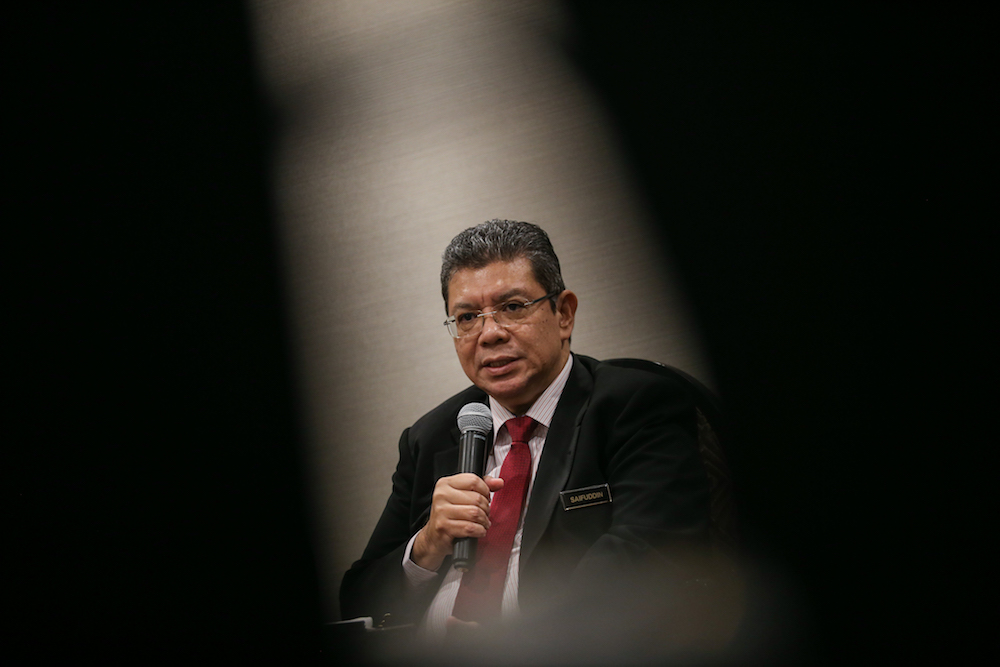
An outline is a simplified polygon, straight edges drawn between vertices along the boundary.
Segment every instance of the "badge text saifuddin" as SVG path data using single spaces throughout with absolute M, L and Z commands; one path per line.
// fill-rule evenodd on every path
M 605 484 L 564 491 L 559 494 L 565 511 L 601 504 L 610 503 L 612 500 L 609 485 Z

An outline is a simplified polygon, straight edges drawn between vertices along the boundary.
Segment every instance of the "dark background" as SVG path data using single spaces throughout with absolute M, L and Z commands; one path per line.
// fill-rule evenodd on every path
M 580 2 L 568 5 L 576 35 L 564 47 L 608 104 L 692 303 L 734 424 L 730 450 L 750 560 L 778 576 L 793 619 L 766 589 L 757 592 L 741 645 L 766 664 L 971 655 L 987 631 L 978 613 L 996 577 L 987 547 L 989 397 L 994 217 L 982 204 L 995 179 L 990 143 L 996 96 L 984 16 L 969 8 L 902 4 L 684 7 Z M 7 23 L 7 187 L 9 321 L 17 336 L 6 357 L 13 370 L 5 511 L 15 566 L 7 568 L 10 649 L 23 658 L 102 656 L 307 660 L 319 654 L 320 599 L 303 482 L 303 454 L 276 227 L 268 192 L 269 148 L 281 122 L 263 102 L 244 6 L 232 3 L 194 8 L 163 6 L 22 10 Z
M 772 634 L 788 661 L 846 663 L 860 659 L 971 655 L 985 634 L 981 615 L 995 571 L 981 541 L 989 481 L 982 463 L 991 441 L 985 426 L 997 409 L 985 384 L 993 358 L 995 293 L 991 275 L 997 233 L 982 202 L 995 174 L 986 113 L 997 106 L 983 17 L 966 7 L 887 3 L 778 6 L 756 3 L 663 8 L 649 3 L 570 3 L 582 31 L 575 58 L 610 106 L 680 269 L 681 282 L 694 307 L 736 432 L 729 448 L 741 501 L 746 548 L 763 568 L 774 564 L 791 582 L 793 610 L 760 610 L 746 640 Z M 777 626 L 791 626 L 791 639 Z
M 39 10 L 13 24 L 10 65 L 16 88 L 7 98 L 18 114 L 5 133 L 16 147 L 8 220 L 29 238 L 6 248 L 16 267 L 12 292 L 21 305 L 8 315 L 26 339 L 14 356 L 19 367 L 9 507 L 14 522 L 13 623 L 5 631 L 23 657 L 47 662 L 54 656 L 122 657 L 139 664 L 160 658 L 232 662 L 293 663 L 317 655 L 320 601 L 304 485 L 303 460 L 275 223 L 269 194 L 268 149 L 276 127 L 260 96 L 246 7 L 232 3 L 140 3 Z

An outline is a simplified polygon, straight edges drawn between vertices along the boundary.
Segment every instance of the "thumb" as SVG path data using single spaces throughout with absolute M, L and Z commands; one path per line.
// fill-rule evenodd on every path
M 491 492 L 495 492 L 501 489 L 504 485 L 504 479 L 489 476 L 485 476 L 484 480 Z

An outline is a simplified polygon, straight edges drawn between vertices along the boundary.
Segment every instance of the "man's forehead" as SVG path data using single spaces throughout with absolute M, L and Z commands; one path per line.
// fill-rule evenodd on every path
M 509 262 L 498 261 L 479 268 L 465 268 L 457 270 L 449 281 L 449 299 L 451 307 L 478 307 L 485 304 L 502 302 L 514 297 L 531 296 L 541 287 L 535 278 L 530 262 L 525 258 L 518 258 Z

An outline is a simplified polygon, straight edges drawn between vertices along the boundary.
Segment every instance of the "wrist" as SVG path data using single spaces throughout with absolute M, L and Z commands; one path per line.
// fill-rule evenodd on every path
M 427 529 L 425 525 L 418 533 L 411 549 L 410 558 L 415 564 L 427 570 L 436 571 L 440 568 L 444 560 L 444 554 L 438 554 L 430 545 L 430 541 L 427 537 L 426 532 Z

